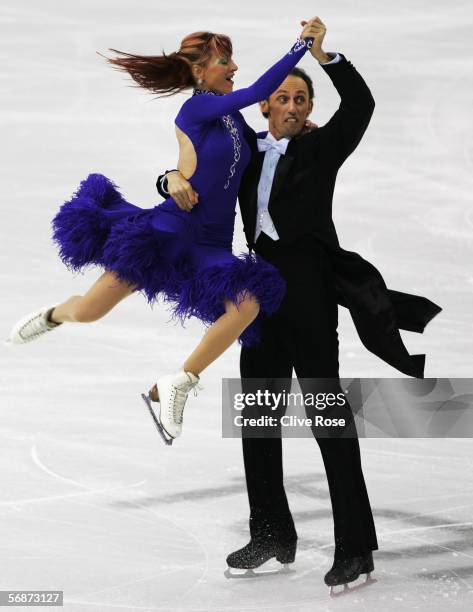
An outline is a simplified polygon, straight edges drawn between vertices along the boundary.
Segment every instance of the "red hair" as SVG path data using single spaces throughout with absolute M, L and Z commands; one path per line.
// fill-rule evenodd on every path
M 191 68 L 193 64 L 205 66 L 211 57 L 213 52 L 219 53 L 231 57 L 233 50 L 230 38 L 223 34 L 217 34 L 210 32 L 199 31 L 188 35 L 182 40 L 179 50 L 168 55 L 163 51 L 163 55 L 153 56 L 147 56 L 131 54 L 119 51 L 115 49 L 108 49 L 127 57 L 119 58 L 104 58 L 111 64 L 128 72 L 133 79 L 139 86 L 161 95 L 157 97 L 172 95 L 186 89 L 195 87 L 196 83 Z

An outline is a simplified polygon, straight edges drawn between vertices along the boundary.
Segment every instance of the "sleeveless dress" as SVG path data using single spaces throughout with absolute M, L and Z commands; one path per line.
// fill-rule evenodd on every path
M 298 39 L 289 51 L 251 86 L 224 95 L 196 89 L 193 96 L 184 102 L 175 120 L 176 124 L 192 141 L 197 157 L 197 167 L 189 182 L 199 194 L 199 201 L 190 213 L 180 209 L 171 197 L 152 208 L 142 208 L 125 200 L 114 181 L 101 174 L 91 173 L 82 181 L 70 200 L 63 204 L 52 221 L 53 240 L 65 265 L 73 271 L 81 271 L 88 265 L 98 265 L 136 286 L 135 291 L 142 291 L 151 305 L 160 297 L 171 304 L 172 314 L 182 322 L 192 315 L 209 326 L 225 312 L 224 300 L 228 299 L 238 305 L 246 291 L 256 297 L 260 306 L 260 313 L 238 338 L 239 343 L 248 346 L 259 342 L 261 318 L 272 314 L 278 309 L 285 291 L 285 282 L 276 268 L 255 254 L 232 254 L 232 244 L 237 198 L 241 176 L 251 157 L 251 151 L 246 137 L 250 129 L 239 110 L 266 98 L 278 87 L 311 45 L 311 41 Z

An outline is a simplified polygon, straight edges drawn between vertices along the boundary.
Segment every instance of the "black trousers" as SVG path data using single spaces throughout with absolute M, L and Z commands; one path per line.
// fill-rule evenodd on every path
M 322 246 L 311 236 L 305 236 L 290 246 L 285 246 L 261 233 L 255 245 L 255 252 L 278 268 L 287 283 L 287 292 L 277 313 L 263 321 L 261 344 L 253 347 L 242 347 L 240 358 L 240 371 L 242 379 L 248 378 L 291 379 L 293 367 L 304 392 L 302 378 L 339 378 L 338 347 L 338 307 L 331 277 L 330 262 Z M 362 470 L 358 438 L 317 437 L 327 476 L 334 521 L 335 557 L 355 556 L 378 548 L 373 518 Z M 245 473 L 250 507 L 250 532 L 252 538 L 273 536 L 283 542 L 293 541 L 297 536 L 283 484 L 282 443 L 280 438 L 260 438 L 242 437 Z M 351 418 L 351 409 L 348 404 L 347 409 Z

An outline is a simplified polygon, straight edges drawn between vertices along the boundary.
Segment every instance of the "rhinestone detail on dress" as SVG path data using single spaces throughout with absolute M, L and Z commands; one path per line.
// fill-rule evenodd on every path
M 229 175 L 223 189 L 228 189 L 231 179 L 235 173 L 236 164 L 240 161 L 241 142 L 239 136 L 239 132 L 235 124 L 231 115 L 226 115 L 221 118 L 229 131 L 231 136 L 233 140 L 234 152 L 234 160 L 230 168 Z
M 231 115 L 224 115 L 222 118 L 223 123 L 228 130 L 233 140 L 234 154 L 234 159 L 232 164 L 230 167 L 229 175 L 223 189 L 228 189 L 231 179 L 234 175 L 236 166 L 240 159 L 241 143 L 238 130 Z M 203 90 L 196 87 L 193 91 L 193 95 L 209 94 L 210 95 L 225 95 L 209 90 Z

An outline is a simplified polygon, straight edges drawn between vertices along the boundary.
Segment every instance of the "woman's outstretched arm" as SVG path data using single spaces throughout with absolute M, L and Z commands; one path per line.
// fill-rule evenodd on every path
M 191 123 L 202 123 L 236 111 L 249 106 L 268 97 L 286 77 L 290 71 L 299 61 L 311 45 L 311 38 L 299 38 L 289 51 L 250 86 L 223 95 L 207 96 L 194 96 L 184 103 L 176 119 L 176 124 L 187 125 Z

